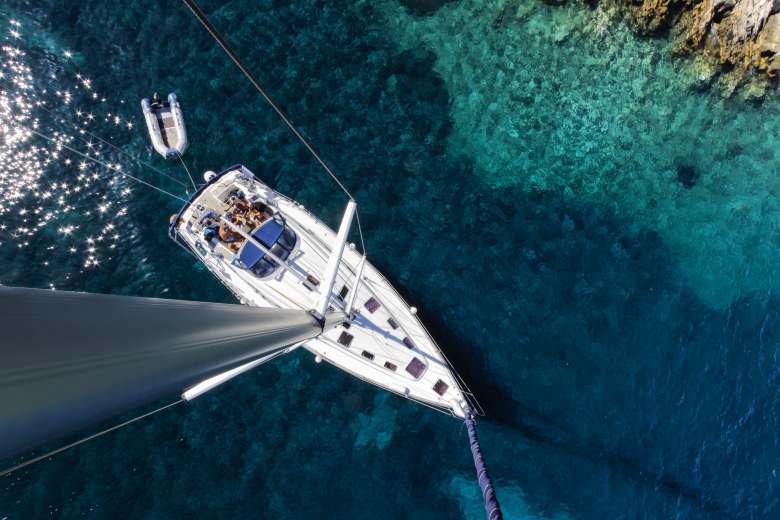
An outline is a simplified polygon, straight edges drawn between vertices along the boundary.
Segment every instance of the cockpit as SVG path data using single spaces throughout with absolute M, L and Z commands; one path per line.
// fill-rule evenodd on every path
M 232 256 L 234 265 L 250 271 L 258 277 L 267 277 L 274 273 L 279 266 L 278 261 L 286 261 L 295 248 L 298 238 L 296 234 L 287 224 L 283 216 L 261 200 L 248 200 L 240 189 L 231 189 L 224 198 L 220 197 L 222 211 L 211 209 L 202 212 L 199 220 L 203 238 L 210 248 L 226 249 Z
M 287 226 L 284 218 L 278 213 L 271 218 L 254 229 L 250 236 L 255 240 L 245 240 L 238 253 L 237 264 L 242 267 L 251 271 L 258 277 L 266 277 L 273 273 L 278 266 L 272 255 L 280 260 L 285 261 L 293 251 L 297 241 L 297 237 L 294 231 Z M 271 252 L 270 256 L 261 248 L 257 246 L 258 242 Z

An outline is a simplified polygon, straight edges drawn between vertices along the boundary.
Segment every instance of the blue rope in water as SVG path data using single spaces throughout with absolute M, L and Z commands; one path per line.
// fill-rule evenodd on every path
M 476 424 L 472 413 L 468 410 L 464 420 L 467 427 L 470 442 L 470 446 L 477 474 L 479 484 L 482 491 L 485 508 L 488 520 L 503 520 L 503 516 L 500 507 L 492 482 L 483 459 L 476 431 Z

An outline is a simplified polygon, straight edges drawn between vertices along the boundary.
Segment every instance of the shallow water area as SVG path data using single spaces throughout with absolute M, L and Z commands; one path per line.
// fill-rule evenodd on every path
M 780 107 L 774 94 L 760 105 L 734 97 L 728 100 L 716 89 L 707 88 L 713 77 L 687 60 L 671 60 L 671 46 L 662 40 L 639 40 L 602 5 L 590 10 L 574 2 L 562 7 L 533 2 L 495 2 L 466 1 L 443 5 L 434 15 L 416 18 L 392 2 L 386 3 L 392 30 L 408 48 L 429 47 L 436 55 L 434 70 L 442 76 L 452 100 L 453 129 L 448 145 L 475 162 L 475 174 L 491 187 L 518 185 L 525 191 L 549 191 L 612 209 L 620 218 L 659 233 L 676 257 L 695 291 L 708 303 L 723 308 L 745 292 L 760 293 L 777 288 L 773 271 L 780 254 L 774 232 L 777 219 L 778 164 L 779 121 L 769 115 Z
M 602 11 L 574 3 L 562 7 L 529 1 L 245 2 L 203 1 L 203 7 L 280 104 L 338 173 L 359 201 L 369 256 L 412 304 L 487 409 L 479 423 L 481 442 L 507 518 L 776 518 L 780 509 L 777 486 L 779 314 L 774 290 L 777 250 L 777 97 L 754 104 L 707 89 L 707 78 L 671 56 L 664 40 L 640 40 Z M 298 352 L 195 400 L 0 480 L 0 517 L 180 518 L 189 516 L 304 518 L 481 518 L 482 506 L 463 427 L 458 421 L 391 396 Z M 346 200 L 178 2 L 35 1 L 13 0 L 0 10 L 2 43 L 21 50 L 32 77 L 30 91 L 0 76 L 0 91 L 49 103 L 29 108 L 42 133 L 60 132 L 80 152 L 96 147 L 105 161 L 183 197 L 187 178 L 179 166 L 152 155 L 137 102 L 155 91 L 179 94 L 192 144 L 184 159 L 195 174 L 240 162 L 335 226 Z M 165 235 L 168 219 L 180 203 L 101 166 L 90 165 L 87 179 L 74 153 L 29 136 L 2 149 L 42 158 L 32 169 L 41 185 L 18 196 L 4 183 L 0 201 L 13 200 L 0 219 L 12 232 L 1 240 L 2 284 L 229 302 L 232 296 Z M 72 121 L 175 178 L 164 177 L 71 127 Z M 17 107 L 0 113 L 5 125 Z M 13 167 L 0 175 L 18 180 Z

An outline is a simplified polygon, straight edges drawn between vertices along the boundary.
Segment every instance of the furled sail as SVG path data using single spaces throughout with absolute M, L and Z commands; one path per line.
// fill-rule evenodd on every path
M 0 459 L 12 456 L 47 440 L 61 436 L 169 394 L 176 394 L 207 378 L 320 334 L 326 328 L 339 324 L 342 316 L 330 314 L 321 322 L 305 311 L 254 308 L 249 306 L 18 288 L 0 287 L 0 323 L 3 333 L 0 343 Z

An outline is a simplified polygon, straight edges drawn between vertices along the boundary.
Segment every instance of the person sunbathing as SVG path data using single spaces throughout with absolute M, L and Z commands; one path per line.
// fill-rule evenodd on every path
M 235 207 L 237 211 L 243 214 L 246 214 L 252 209 L 250 203 L 243 199 L 237 199 L 235 203 Z
M 259 225 L 266 221 L 268 217 L 265 213 L 257 210 L 252 210 L 249 216 L 249 220 L 256 225 Z
M 237 241 L 242 236 L 236 232 L 229 228 L 227 224 L 223 222 L 219 228 L 218 235 L 222 241 L 229 244 Z

